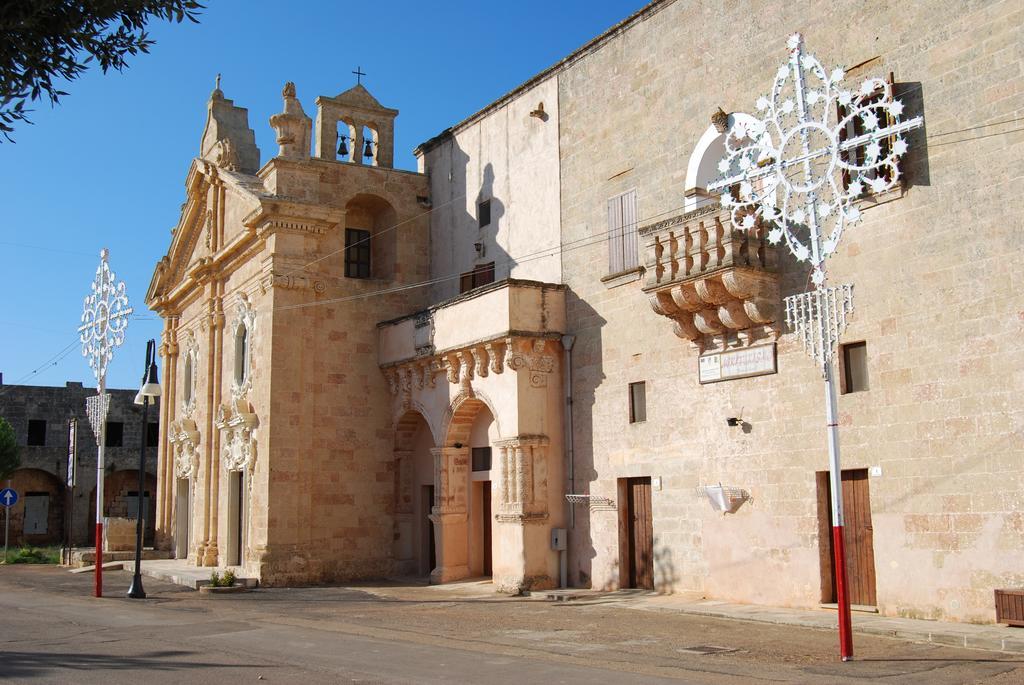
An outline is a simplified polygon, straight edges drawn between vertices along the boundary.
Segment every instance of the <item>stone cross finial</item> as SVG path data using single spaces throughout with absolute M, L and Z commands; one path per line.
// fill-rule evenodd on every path
M 357 77 L 357 84 L 358 86 L 361 82 L 361 76 L 366 75 L 366 73 L 361 71 L 361 67 L 359 66 L 358 65 L 356 70 L 351 73 L 355 74 Z

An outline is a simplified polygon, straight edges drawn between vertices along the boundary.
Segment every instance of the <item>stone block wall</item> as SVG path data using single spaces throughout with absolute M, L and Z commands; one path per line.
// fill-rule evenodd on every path
M 638 280 L 609 288 L 599 279 L 607 272 L 606 200 L 635 187 L 641 225 L 680 212 L 688 157 L 716 108 L 749 112 L 786 56 L 785 39 L 796 29 L 823 63 L 853 65 L 875 58 L 871 75 L 893 74 L 908 114 L 924 114 L 926 129 L 909 136 L 906 196 L 866 210 L 864 223 L 847 232 L 829 267 L 830 282 L 855 284 L 855 310 L 843 341 L 867 341 L 869 390 L 839 397 L 844 468 L 880 467 L 882 474 L 869 480 L 879 610 L 886 614 L 992 622 L 992 589 L 1023 583 L 1020 518 L 1024 415 L 1014 401 L 1022 382 L 1020 287 L 1024 270 L 1013 256 L 1021 225 L 1024 134 L 1008 123 L 1024 108 L 1022 11 L 1018 2 L 986 2 L 958 5 L 864 3 L 837 11 L 829 2 L 776 6 L 753 21 L 742 3 L 664 2 L 559 73 L 562 208 L 563 273 L 568 286 L 569 330 L 578 336 L 573 354 L 576 475 L 594 493 L 614 498 L 616 478 L 651 475 L 664 483 L 653 495 L 656 585 L 664 591 L 695 591 L 726 600 L 795 606 L 817 606 L 820 594 L 815 472 L 827 469 L 822 381 L 790 332 L 778 337 L 778 374 L 701 386 L 697 380 L 697 348 L 671 334 L 671 323 L 648 309 Z M 602 588 L 618 585 L 616 513 L 577 510 L 577 527 L 570 534 L 573 582 Z M 734 515 L 715 514 L 694 488 L 719 483 L 746 488 L 754 497 Z M 647 421 L 629 425 L 627 387 L 631 381 L 647 382 Z M 806 272 L 789 257 L 783 259 L 782 296 L 807 289 Z M 729 416 L 741 416 L 748 429 L 727 426 Z

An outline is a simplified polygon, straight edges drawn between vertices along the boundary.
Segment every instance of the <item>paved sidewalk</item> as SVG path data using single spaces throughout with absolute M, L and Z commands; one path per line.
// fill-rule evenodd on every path
M 807 610 L 727 603 L 723 601 L 688 598 L 684 596 L 620 592 L 606 593 L 569 590 L 568 594 L 573 602 L 616 602 L 633 609 L 642 610 L 676 612 L 740 620 L 837 631 L 837 613 L 833 610 Z M 891 637 L 911 641 L 1019 654 L 1024 653 L 1024 629 L 995 624 L 981 625 L 891 617 L 855 612 L 852 617 L 854 633 Z M 550 599 L 558 600 L 559 592 L 548 593 Z
M 222 573 L 228 568 L 197 567 L 188 565 L 184 560 L 167 559 L 155 560 L 149 560 L 143 559 L 141 566 L 143 575 L 197 590 L 202 586 L 210 584 L 210 577 L 213 570 Z M 236 575 L 236 580 L 247 587 L 256 587 L 259 582 L 253 578 L 245 578 L 240 575 Z M 237 567 L 227 567 L 239 574 L 241 570 Z M 126 564 L 125 568 L 130 568 Z

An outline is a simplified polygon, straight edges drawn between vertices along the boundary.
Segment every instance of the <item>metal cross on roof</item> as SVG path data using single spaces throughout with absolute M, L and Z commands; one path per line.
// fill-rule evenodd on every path
M 899 159 L 908 150 L 903 134 L 924 124 L 921 116 L 902 121 L 903 104 L 892 96 L 891 84 L 880 78 L 865 79 L 856 92 L 843 88 L 844 69 L 836 68 L 829 73 L 813 55 L 804 53 L 802 36 L 796 33 L 788 39 L 789 59 L 776 73 L 770 96 L 761 96 L 755 103 L 761 118 L 752 123 L 737 121 L 726 134 L 726 155 L 718 165 L 723 177 L 708 186 L 708 191 L 722 191 L 722 206 L 731 209 L 733 225 L 746 229 L 754 228 L 759 217 L 769 226 L 768 240 L 774 244 L 783 239 L 797 260 L 811 262 L 815 286 L 824 287 L 823 261 L 834 252 L 846 225 L 859 221 L 861 212 L 854 203 L 868 188 L 878 194 L 899 184 Z
M 115 275 L 108 267 L 108 250 L 104 248 L 100 254 L 101 259 L 94 281 L 91 285 L 91 293 L 84 300 L 84 307 L 79 331 L 83 354 L 87 358 L 102 391 L 108 363 L 112 358 L 114 349 L 122 344 L 129 318 L 133 311 L 129 304 L 124 281 L 116 282 Z
M 366 75 L 366 73 L 361 71 L 361 66 L 357 66 L 357 69 L 351 73 L 355 74 L 357 77 L 357 85 L 359 85 L 361 81 L 361 76 Z

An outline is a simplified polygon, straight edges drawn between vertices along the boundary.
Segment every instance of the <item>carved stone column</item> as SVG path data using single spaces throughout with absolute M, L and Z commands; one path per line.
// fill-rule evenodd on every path
M 495 531 L 497 556 L 493 565 L 493 577 L 497 591 L 516 594 L 525 590 L 553 587 L 555 583 L 550 568 L 552 558 L 548 538 L 548 438 L 540 435 L 523 435 L 494 443 L 499 451 L 499 487 Z
M 176 373 L 178 354 L 177 334 L 178 318 L 170 317 L 164 320 L 163 342 L 158 351 L 163 360 L 164 384 L 160 407 L 160 422 L 161 432 L 158 447 L 156 477 L 157 475 L 157 515 L 155 525 L 155 546 L 159 549 L 170 549 L 174 517 L 173 506 L 175 495 L 173 472 L 173 461 L 170 457 L 169 433 L 167 429 L 175 412 Z
M 469 576 L 468 557 L 468 506 L 469 447 L 444 447 L 430 450 L 434 460 L 435 501 L 430 518 L 435 528 L 435 538 L 437 566 L 431 573 L 431 583 L 449 582 Z

